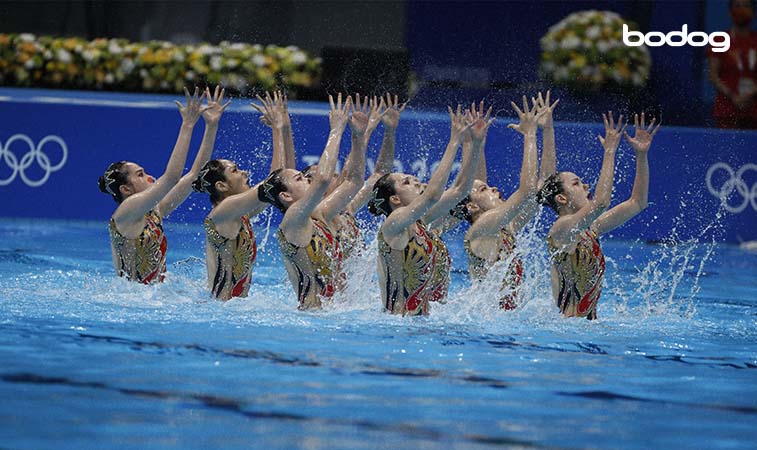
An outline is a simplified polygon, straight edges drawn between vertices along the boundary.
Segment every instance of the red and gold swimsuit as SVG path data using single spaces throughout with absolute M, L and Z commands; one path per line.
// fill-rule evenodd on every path
M 437 251 L 436 259 L 431 284 L 441 286 L 428 301 L 438 301 L 443 303 L 447 296 L 450 281 L 451 258 L 445 242 L 441 238 L 439 234 L 430 229 L 426 228 L 427 233 L 432 240 Z
M 497 250 L 498 257 L 496 261 L 504 261 L 512 257 L 512 259 L 507 269 L 503 280 L 502 289 L 504 292 L 500 300 L 500 308 L 507 310 L 511 310 L 517 308 L 517 288 L 521 285 L 523 278 L 523 263 L 521 259 L 518 255 L 512 256 L 515 249 L 515 236 L 505 228 L 502 228 L 499 233 L 499 246 Z M 488 261 L 475 255 L 471 250 L 470 241 L 466 239 L 464 245 L 468 258 L 468 264 L 470 275 L 473 280 L 483 280 L 486 276 L 492 264 Z
M 579 241 L 574 252 L 570 253 L 559 251 L 549 238 L 548 242 L 552 256 L 552 271 L 555 300 L 563 315 L 570 317 L 585 317 L 591 320 L 597 318 L 596 311 L 598 300 L 601 294 L 603 278 L 605 271 L 605 260 L 596 233 L 590 229 L 579 235 Z
M 240 229 L 235 239 L 230 239 L 223 236 L 217 231 L 215 224 L 209 216 L 204 223 L 206 233 L 206 248 L 208 252 L 208 278 L 213 294 L 218 298 L 227 300 L 233 297 L 246 297 L 248 293 L 257 252 L 256 239 L 250 223 L 249 215 L 243 215 L 241 219 Z
M 166 261 L 167 241 L 162 226 L 162 219 L 156 211 L 152 210 L 145 214 L 145 226 L 140 235 L 133 239 L 128 239 L 117 230 L 115 221 L 112 217 L 109 224 L 109 231 L 111 240 L 114 264 L 117 274 L 130 280 L 146 284 L 163 281 L 166 268 Z
M 341 212 L 337 219 L 338 226 L 337 235 L 342 253 L 344 259 L 348 258 L 356 248 L 360 248 L 362 241 L 360 230 L 354 216 L 348 212 Z
M 403 251 L 392 249 L 384 238 L 382 232 L 378 234 L 379 257 L 379 277 L 385 308 L 391 312 L 411 315 L 428 314 L 428 302 L 445 299 L 449 283 L 449 256 L 443 243 L 434 234 L 430 233 L 422 222 L 418 220 L 414 227 L 414 232 Z
M 320 296 L 328 298 L 343 287 L 343 274 L 341 270 L 342 255 L 339 242 L 335 235 L 324 223 L 319 220 L 311 218 L 313 233 L 309 244 L 304 247 L 299 247 L 287 241 L 282 231 L 278 230 L 278 239 L 280 247 L 290 279 L 296 291 L 300 309 L 307 309 L 321 306 Z

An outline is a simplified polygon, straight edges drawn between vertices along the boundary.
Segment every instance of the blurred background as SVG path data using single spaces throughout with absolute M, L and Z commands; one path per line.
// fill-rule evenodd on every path
M 189 45 L 189 60 L 199 44 L 240 43 L 262 46 L 274 45 L 307 55 L 309 70 L 284 77 L 258 57 L 250 68 L 271 68 L 272 82 L 254 78 L 267 73 L 235 75 L 225 66 L 229 58 L 206 59 L 207 71 L 218 70 L 215 76 L 180 69 L 154 72 L 159 81 L 136 80 L 120 86 L 106 73 L 86 87 L 71 67 L 67 86 L 63 74 L 54 79 L 42 72 L 55 69 L 55 50 L 35 63 L 24 60 L 20 71 L 9 67 L 10 52 L 3 56 L 6 74 L 0 81 L 5 86 L 76 87 L 90 89 L 172 92 L 181 83 L 222 81 L 238 87 L 238 94 L 248 95 L 275 85 L 290 85 L 293 97 L 319 101 L 330 91 L 397 92 L 413 99 L 413 106 L 434 110 L 462 101 L 485 98 L 504 108 L 499 115 L 510 115 L 509 101 L 539 89 L 552 88 L 561 100 L 560 121 L 596 121 L 600 111 L 625 109 L 663 112 L 666 125 L 716 126 L 711 112 L 717 92 L 708 76 L 707 47 L 662 47 L 634 49 L 617 44 L 621 23 L 627 22 L 640 31 L 678 31 L 687 23 L 689 32 L 728 30 L 733 26 L 729 0 L 672 1 L 511 1 L 489 2 L 343 1 L 6 1 L 0 2 L 0 32 L 6 37 L 24 35 L 79 38 L 90 42 L 98 38 L 120 38 L 132 43 L 168 41 L 177 46 Z M 245 63 L 244 55 L 229 64 L 239 67 Z M 176 83 L 165 83 L 166 76 L 184 78 Z M 23 69 L 36 64 L 39 71 Z

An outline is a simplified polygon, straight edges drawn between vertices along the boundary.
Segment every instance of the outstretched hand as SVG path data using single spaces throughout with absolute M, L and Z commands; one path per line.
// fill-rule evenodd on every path
M 329 121 L 331 130 L 343 131 L 349 121 L 352 104 L 351 97 L 347 97 L 346 101 L 342 105 L 342 94 L 338 92 L 337 102 L 335 103 L 332 95 L 329 95 L 330 110 L 329 115 Z
M 360 93 L 355 95 L 355 99 L 353 103 L 353 109 L 351 117 L 349 120 L 349 125 L 353 135 L 360 136 L 365 135 L 369 125 L 369 116 L 370 112 L 369 107 L 369 102 L 367 97 L 364 98 L 361 105 Z M 347 98 L 351 98 L 351 96 Z
M 366 134 L 370 136 L 382 120 L 384 116 L 387 112 L 386 105 L 383 98 L 380 99 L 375 96 L 373 96 L 368 103 L 368 122 L 367 127 Z
M 473 123 L 471 119 L 470 112 L 462 110 L 462 107 L 459 103 L 455 112 L 448 105 L 448 111 L 450 116 L 451 126 L 451 131 L 450 142 L 460 142 L 461 137 L 472 127 Z
M 286 123 L 288 118 L 288 114 L 286 108 L 286 98 L 281 91 L 274 91 L 273 96 L 268 92 L 265 93 L 265 99 L 258 95 L 256 97 L 261 104 L 260 106 L 252 102 L 251 106 L 261 113 L 260 121 L 265 125 L 271 128 L 281 129 Z
M 537 98 L 532 98 L 532 102 L 537 111 L 538 120 L 537 121 L 539 127 L 543 129 L 553 127 L 553 112 L 556 106 L 559 102 L 558 98 L 554 103 L 550 104 L 550 90 L 548 90 L 545 97 L 539 92 Z
M 606 114 L 602 114 L 605 128 L 605 135 L 603 138 L 600 134 L 598 138 L 605 151 L 614 152 L 618 147 L 622 136 L 625 132 L 625 128 L 627 124 L 623 124 L 623 116 L 619 115 L 617 125 L 614 121 L 612 111 L 610 111 Z
M 484 113 L 484 101 L 482 100 L 479 105 L 479 109 L 477 111 L 475 103 L 471 103 L 470 114 L 470 120 L 472 121 L 472 125 L 469 131 L 472 140 L 479 143 L 485 140 L 489 127 L 494 122 L 495 118 L 490 118 L 492 110 L 491 106 Z
M 661 123 L 658 123 L 656 127 L 655 126 L 656 118 L 652 119 L 648 127 L 645 125 L 645 113 L 642 111 L 640 123 L 638 114 L 634 114 L 634 122 L 635 136 L 631 137 L 627 132 L 623 132 L 626 139 L 636 152 L 647 152 L 654 136 L 660 128 Z
M 195 86 L 194 94 L 191 96 L 185 86 L 184 90 L 186 101 L 186 106 L 181 104 L 178 100 L 174 102 L 178 107 L 181 115 L 183 119 L 183 123 L 192 126 L 194 126 L 199 119 L 201 114 L 207 107 L 202 107 L 202 101 L 199 95 L 199 88 Z
M 387 109 L 382 118 L 382 122 L 386 128 L 397 128 L 401 113 L 402 113 L 407 105 L 407 101 L 400 106 L 398 100 L 398 96 L 395 94 L 393 100 L 391 94 L 387 93 L 386 96 L 386 105 Z M 382 101 L 383 103 L 383 96 Z
M 546 114 L 546 110 L 539 112 L 535 104 L 530 110 L 526 96 L 522 96 L 523 111 L 512 101 L 511 104 L 518 116 L 519 120 L 519 124 L 509 124 L 508 127 L 524 135 L 531 133 L 535 133 L 537 128 L 537 123 L 540 117 L 544 114 Z
M 204 94 L 206 100 L 206 104 L 201 114 L 207 125 L 216 125 L 218 124 L 223 113 L 227 107 L 231 104 L 231 99 L 224 104 L 223 102 L 225 91 L 226 90 L 217 85 L 211 98 L 210 90 L 206 87 Z

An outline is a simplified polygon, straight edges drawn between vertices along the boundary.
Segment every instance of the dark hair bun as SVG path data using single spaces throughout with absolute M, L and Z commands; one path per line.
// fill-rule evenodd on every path
M 192 188 L 195 192 L 204 193 L 208 193 L 207 187 L 204 185 L 206 184 L 201 173 L 201 175 L 196 178 L 193 182 L 192 184 Z
M 466 196 L 466 197 L 456 204 L 449 212 L 451 216 L 459 220 L 463 220 L 469 222 L 467 223 L 472 223 L 472 216 L 466 204 L 470 202 L 470 196 Z

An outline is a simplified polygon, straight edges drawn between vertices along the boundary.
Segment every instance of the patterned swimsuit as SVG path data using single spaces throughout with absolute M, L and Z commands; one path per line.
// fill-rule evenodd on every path
M 412 315 L 428 314 L 428 302 L 442 300 L 446 296 L 449 283 L 449 256 L 443 242 L 427 230 L 422 222 L 418 221 L 415 225 L 413 234 L 403 250 L 392 249 L 384 238 L 382 232 L 378 234 L 379 257 L 379 278 L 386 310 L 391 312 Z
M 498 262 L 513 257 L 508 267 L 503 280 L 502 289 L 504 293 L 500 299 L 500 308 L 507 310 L 514 310 L 517 306 L 517 288 L 521 285 L 523 278 L 523 264 L 521 259 L 518 255 L 512 256 L 515 248 L 515 236 L 505 228 L 502 228 L 499 233 Z M 466 239 L 464 245 L 468 258 L 468 264 L 469 270 L 472 280 L 483 280 L 486 276 L 492 263 L 483 258 L 477 256 L 471 251 L 470 241 Z
M 598 300 L 601 294 L 602 286 L 605 270 L 605 260 L 595 231 L 588 230 L 580 235 L 579 240 L 573 253 L 562 252 L 558 250 L 552 241 L 548 238 L 552 262 L 553 276 L 557 276 L 556 302 L 562 314 L 568 317 L 585 317 L 590 320 L 597 319 L 596 311 Z
M 209 217 L 205 219 L 204 226 L 206 233 L 206 241 L 208 249 L 213 248 L 214 264 L 209 264 L 209 279 L 214 296 L 226 300 L 235 297 L 247 297 L 251 280 L 253 267 L 257 252 L 256 239 L 250 223 L 249 215 L 243 215 L 241 219 L 241 225 L 237 237 L 233 239 L 229 239 L 221 235 L 217 230 L 214 221 Z
M 319 296 L 328 298 L 341 289 L 344 281 L 341 269 L 342 255 L 338 239 L 324 223 L 316 219 L 311 218 L 313 233 L 309 244 L 304 247 L 299 247 L 287 241 L 282 231 L 278 229 L 278 239 L 281 251 L 286 264 L 287 270 L 296 290 L 300 309 L 306 309 L 320 306 L 320 300 Z
M 130 280 L 145 284 L 163 281 L 166 268 L 166 261 L 167 241 L 162 226 L 162 219 L 156 211 L 152 210 L 145 214 L 145 226 L 140 235 L 133 239 L 126 238 L 116 228 L 115 220 L 111 218 L 109 225 L 109 231 L 112 245 L 114 265 L 118 276 L 125 277 Z
M 342 253 L 344 259 L 348 258 L 356 248 L 360 248 L 361 242 L 361 234 L 356 220 L 354 216 L 348 212 L 342 212 L 338 217 L 339 226 L 338 227 L 337 235 Z

